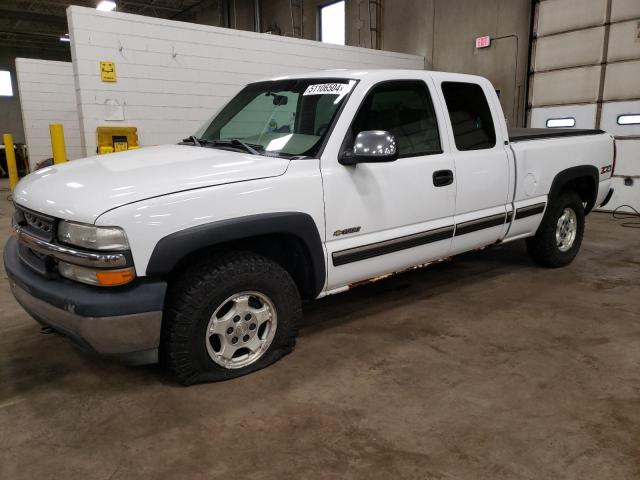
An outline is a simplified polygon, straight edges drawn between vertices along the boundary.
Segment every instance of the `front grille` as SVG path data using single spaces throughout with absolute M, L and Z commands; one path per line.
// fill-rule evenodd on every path
M 14 224 L 18 225 L 27 233 L 48 242 L 52 242 L 54 240 L 56 228 L 56 219 L 15 205 Z M 19 255 L 22 261 L 33 270 L 45 276 L 51 276 L 54 272 L 54 262 L 52 257 L 33 250 L 24 245 L 22 243 L 19 247 Z
M 28 225 L 46 234 L 51 234 L 53 231 L 53 220 L 49 218 L 29 212 L 23 211 L 24 217 Z
M 52 277 L 54 272 L 54 262 L 52 257 L 44 255 L 29 248 L 23 245 L 19 245 L 18 253 L 21 260 L 30 268 L 43 276 Z
M 56 219 L 24 208 L 16 205 L 14 221 L 16 224 L 22 227 L 29 233 L 47 241 L 53 240 L 55 235 Z

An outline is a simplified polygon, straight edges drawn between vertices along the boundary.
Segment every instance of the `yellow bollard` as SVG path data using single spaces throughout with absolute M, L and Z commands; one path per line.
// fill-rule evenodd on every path
M 53 160 L 54 164 L 62 163 L 67 161 L 66 150 L 64 138 L 63 124 L 49 124 L 50 130 L 51 141 L 53 156 Z
M 18 181 L 18 176 L 17 167 L 14 148 L 13 139 L 11 134 L 3 134 L 3 140 L 5 148 L 5 153 L 6 157 L 10 188 L 12 192 Z

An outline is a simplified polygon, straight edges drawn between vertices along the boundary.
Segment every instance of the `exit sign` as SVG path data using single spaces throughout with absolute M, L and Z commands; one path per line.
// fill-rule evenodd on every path
M 491 42 L 490 36 L 486 35 L 488 36 L 483 36 L 475 38 L 475 45 L 476 49 L 485 48 L 490 46 L 490 40 Z

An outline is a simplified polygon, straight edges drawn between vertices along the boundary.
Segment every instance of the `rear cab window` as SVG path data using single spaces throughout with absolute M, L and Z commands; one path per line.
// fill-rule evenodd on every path
M 496 143 L 496 137 L 493 119 L 485 94 L 481 86 L 473 83 L 459 82 L 443 82 L 441 85 L 453 131 L 456 147 L 460 151 L 487 149 L 493 148 Z
M 442 153 L 436 116 L 431 97 L 426 85 L 422 80 L 399 80 L 379 83 L 370 90 L 361 105 L 352 123 L 350 130 L 347 135 L 346 144 L 347 148 L 352 147 L 355 138 L 359 132 L 374 130 L 382 130 L 391 133 L 395 138 L 398 146 L 400 158 Z

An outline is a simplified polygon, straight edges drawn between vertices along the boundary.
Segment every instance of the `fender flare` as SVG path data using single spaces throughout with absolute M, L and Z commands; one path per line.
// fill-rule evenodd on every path
M 573 167 L 560 171 L 553 179 L 549 193 L 549 201 L 556 199 L 560 194 L 564 186 L 572 180 L 585 177 L 591 178 L 594 183 L 594 189 L 593 198 L 587 199 L 586 204 L 585 214 L 589 213 L 595 205 L 597 199 L 599 186 L 599 171 L 594 165 L 582 165 Z
M 278 212 L 246 216 L 218 221 L 189 228 L 168 235 L 159 240 L 154 248 L 147 266 L 146 272 L 147 276 L 164 276 L 170 273 L 177 264 L 188 255 L 201 249 L 232 241 L 268 234 L 289 234 L 298 238 L 306 247 L 309 253 L 313 269 L 314 291 L 318 294 L 324 286 L 326 277 L 325 254 L 320 234 L 313 218 L 309 214 L 298 212 Z

